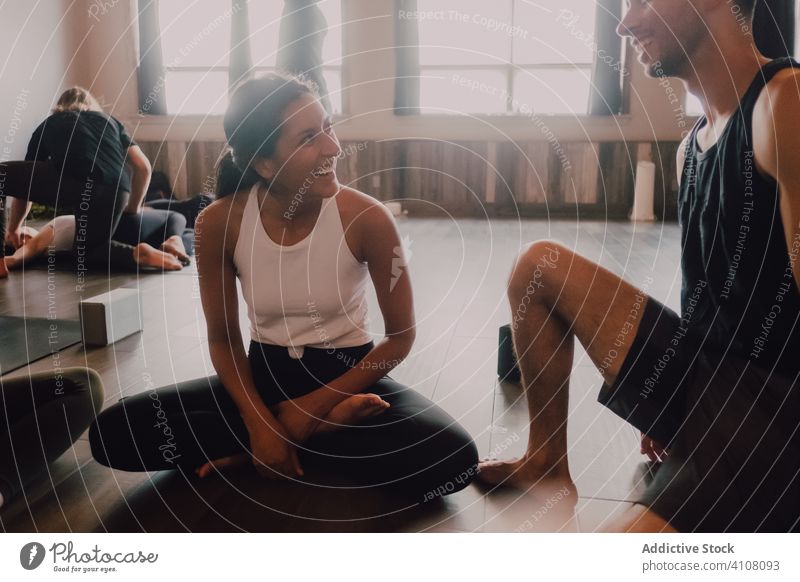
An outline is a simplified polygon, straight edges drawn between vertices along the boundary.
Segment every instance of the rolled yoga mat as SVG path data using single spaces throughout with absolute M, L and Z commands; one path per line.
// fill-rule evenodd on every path
M 39 318 L 28 318 L 8 316 L 0 316 L 0 376 L 75 344 L 80 343 L 81 339 L 80 321 Z

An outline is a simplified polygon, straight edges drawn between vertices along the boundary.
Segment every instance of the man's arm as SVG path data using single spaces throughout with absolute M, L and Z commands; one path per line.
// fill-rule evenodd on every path
M 141 210 L 151 178 L 152 170 L 151 164 L 146 156 L 137 145 L 133 145 L 127 149 L 127 161 L 130 165 L 133 172 L 131 184 L 131 195 L 124 212 L 133 213 L 137 213 Z
M 752 121 L 754 158 L 757 169 L 763 174 L 771 177 L 779 184 L 780 200 L 780 211 L 795 283 L 800 289 L 800 72 L 786 69 L 773 78 L 762 93 L 757 102 Z

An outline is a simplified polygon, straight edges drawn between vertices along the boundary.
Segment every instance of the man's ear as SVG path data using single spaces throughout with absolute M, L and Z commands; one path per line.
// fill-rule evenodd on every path
M 255 158 L 251 164 L 251 167 L 263 178 L 267 181 L 272 181 L 276 173 L 272 160 L 268 158 Z

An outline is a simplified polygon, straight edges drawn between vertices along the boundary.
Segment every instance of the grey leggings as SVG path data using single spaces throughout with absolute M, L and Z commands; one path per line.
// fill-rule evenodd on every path
M 20 492 L 36 478 L 47 470 L 48 465 L 66 451 L 89 426 L 103 402 L 103 386 L 99 375 L 89 368 L 74 367 L 52 372 L 34 374 L 7 379 L 0 376 L 0 492 L 6 500 Z
M 298 447 L 301 462 L 325 466 L 340 475 L 348 476 L 356 487 L 391 488 L 422 502 L 463 489 L 474 477 L 478 458 L 476 446 L 469 434 L 448 414 L 418 393 L 385 377 L 364 392 L 376 393 L 392 405 L 386 411 L 359 424 L 315 436 Z M 218 378 L 214 376 L 190 381 L 125 398 L 102 413 L 90 430 L 90 441 L 95 460 L 112 468 L 131 471 L 150 471 L 180 468 L 189 472 L 208 461 L 246 451 L 249 445 L 248 433 L 235 404 Z M 286 348 L 252 342 L 249 351 L 250 365 L 256 385 L 265 404 L 270 407 L 283 400 L 296 398 L 337 377 L 359 362 L 370 349 L 371 345 L 331 350 L 307 348 L 301 360 L 290 358 Z

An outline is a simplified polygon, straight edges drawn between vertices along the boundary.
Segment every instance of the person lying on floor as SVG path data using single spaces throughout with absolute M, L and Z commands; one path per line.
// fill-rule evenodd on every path
M 192 248 L 193 235 L 184 228 L 185 218 L 178 213 L 147 209 L 137 214 L 123 214 L 110 244 L 115 245 L 118 249 L 128 249 L 137 268 L 146 267 L 168 270 L 180 270 L 185 265 L 189 265 Z M 63 215 L 55 218 L 46 224 L 39 230 L 29 227 L 22 245 L 11 255 L 5 257 L 5 263 L 8 270 L 18 269 L 49 252 L 58 253 L 67 253 L 72 251 L 76 220 L 74 215 Z M 127 270 L 131 262 L 127 260 L 121 265 L 114 264 L 113 257 L 120 256 L 118 252 L 111 254 L 112 266 Z
M 308 462 L 352 479 L 359 488 L 389 489 L 422 502 L 465 488 L 474 476 L 478 457 L 474 440 L 451 416 L 420 394 L 386 376 L 408 356 L 416 335 L 411 284 L 398 231 L 389 211 L 377 200 L 339 184 L 335 171 L 341 150 L 329 117 L 311 87 L 297 79 L 273 74 L 241 84 L 233 94 L 223 122 L 231 151 L 221 161 L 218 174 L 219 197 L 197 220 L 199 282 L 211 357 L 217 375 L 127 397 L 102 413 L 89 431 L 92 452 L 99 463 L 121 470 L 148 471 L 178 468 L 204 476 L 219 468 L 249 462 L 266 478 L 301 480 Z M 368 330 L 367 287 L 372 281 L 385 325 L 385 337 L 374 343 Z M 251 342 L 246 353 L 239 324 L 237 278 L 248 309 Z
M 574 488 L 568 460 L 567 424 L 574 343 L 578 339 L 605 380 L 597 399 L 642 432 L 642 450 L 661 465 L 643 495 L 611 529 L 623 531 L 796 531 L 800 525 L 800 174 L 795 157 L 800 150 L 800 72 L 794 59 L 765 59 L 736 17 L 744 14 L 751 31 L 754 0 L 734 0 L 736 11 L 724 0 L 631 0 L 617 32 L 630 38 L 649 77 L 680 78 L 703 105 L 704 114 L 678 148 L 679 210 L 681 233 L 681 315 L 633 285 L 553 240 L 530 244 L 515 263 L 508 288 L 514 340 L 531 420 L 527 454 L 518 460 L 482 462 L 479 475 L 484 482 L 528 488 L 546 480 Z

